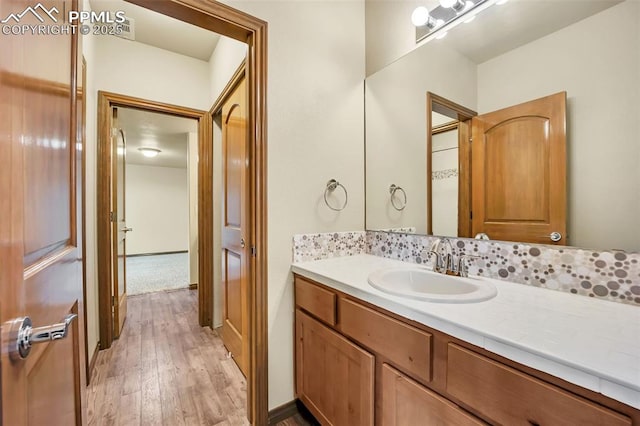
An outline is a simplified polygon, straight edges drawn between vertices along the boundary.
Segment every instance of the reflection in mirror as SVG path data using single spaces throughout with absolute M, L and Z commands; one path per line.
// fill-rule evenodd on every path
M 427 234 L 466 237 L 471 237 L 471 215 L 470 211 L 471 195 L 470 157 L 471 149 L 470 145 L 471 119 L 478 114 L 472 110 L 432 93 L 427 92 L 427 170 L 430 174 L 427 184 Z
M 427 93 L 431 92 L 483 115 L 557 93 L 566 92 L 566 230 L 559 244 L 605 249 L 640 250 L 640 102 L 640 3 L 635 0 L 574 2 L 556 0 L 537 2 L 513 0 L 502 6 L 490 6 L 471 23 L 460 25 L 450 31 L 446 38 L 422 44 L 408 54 L 367 78 L 365 87 L 366 121 L 366 228 L 375 230 L 409 229 L 419 233 L 449 234 L 463 223 L 459 220 L 460 194 L 457 211 L 451 201 L 452 189 L 427 177 L 430 171 L 452 169 L 444 162 L 441 140 L 431 141 L 438 151 L 430 153 L 427 147 Z M 408 202 L 402 211 L 394 210 L 389 199 L 389 185 L 400 185 L 407 192 Z M 440 208 L 434 203 L 428 213 L 429 198 L 448 200 Z M 437 157 L 433 170 L 427 167 L 427 161 Z M 509 200 L 509 206 L 522 207 L 521 201 Z M 497 239 L 524 240 L 513 237 L 493 237 Z M 529 163 L 523 157 L 518 160 L 527 168 Z M 548 245 L 552 234 L 545 231 Z

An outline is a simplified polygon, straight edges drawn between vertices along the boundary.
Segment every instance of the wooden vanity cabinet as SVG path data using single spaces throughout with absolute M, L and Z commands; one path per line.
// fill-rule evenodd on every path
M 377 307 L 295 275 L 296 306 L 296 395 L 323 425 L 346 426 L 365 425 L 392 426 L 487 425 L 563 425 L 640 426 L 640 411 L 542 372 L 534 370 Z

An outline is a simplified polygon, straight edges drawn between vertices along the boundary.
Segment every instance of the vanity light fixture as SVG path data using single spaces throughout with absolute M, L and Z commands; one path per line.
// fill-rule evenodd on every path
M 434 29 L 437 25 L 437 21 L 432 17 L 431 17 L 429 12 L 427 8 L 423 6 L 418 6 L 413 12 L 411 18 L 412 22 L 416 27 L 420 27 L 425 26 L 430 29 Z
M 440 0 L 439 2 L 442 7 L 445 8 L 451 8 L 457 12 L 463 11 L 466 7 L 468 3 L 462 0 Z
M 494 4 L 504 4 L 507 0 L 439 0 L 439 5 L 430 10 L 424 6 L 417 7 L 413 12 L 411 18 L 412 22 L 416 27 L 416 44 L 424 40 L 428 41 L 434 38 L 439 39 L 445 37 L 447 31 L 463 22 L 467 23 L 472 21 L 478 13 Z
M 148 147 L 142 147 L 137 150 L 140 151 L 145 157 L 152 158 L 157 156 L 161 151 L 160 149 Z

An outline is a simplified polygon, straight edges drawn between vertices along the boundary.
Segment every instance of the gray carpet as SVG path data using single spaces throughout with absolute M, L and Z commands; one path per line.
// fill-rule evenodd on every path
M 127 267 L 126 271 L 127 295 L 133 295 L 188 287 L 189 283 L 188 268 L 188 253 L 178 253 L 176 254 L 150 255 L 143 256 L 127 257 Z

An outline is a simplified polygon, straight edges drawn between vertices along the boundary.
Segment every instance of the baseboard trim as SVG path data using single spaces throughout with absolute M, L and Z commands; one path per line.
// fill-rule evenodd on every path
M 134 257 L 151 256 L 164 255 L 175 254 L 188 253 L 188 250 L 183 250 L 181 251 L 170 251 L 166 252 L 148 253 L 131 254 L 127 254 L 126 257 Z
M 299 413 L 298 404 L 297 400 L 293 400 L 289 402 L 275 408 L 269 411 L 268 416 L 268 425 L 274 425 L 287 419 L 294 416 Z
M 96 345 L 90 360 L 87 372 L 87 379 L 86 377 L 87 386 L 89 385 L 91 380 L 92 374 L 94 370 L 100 346 L 98 341 Z
M 188 288 L 190 289 L 188 290 L 197 290 L 198 288 L 198 283 L 193 283 L 189 284 Z

